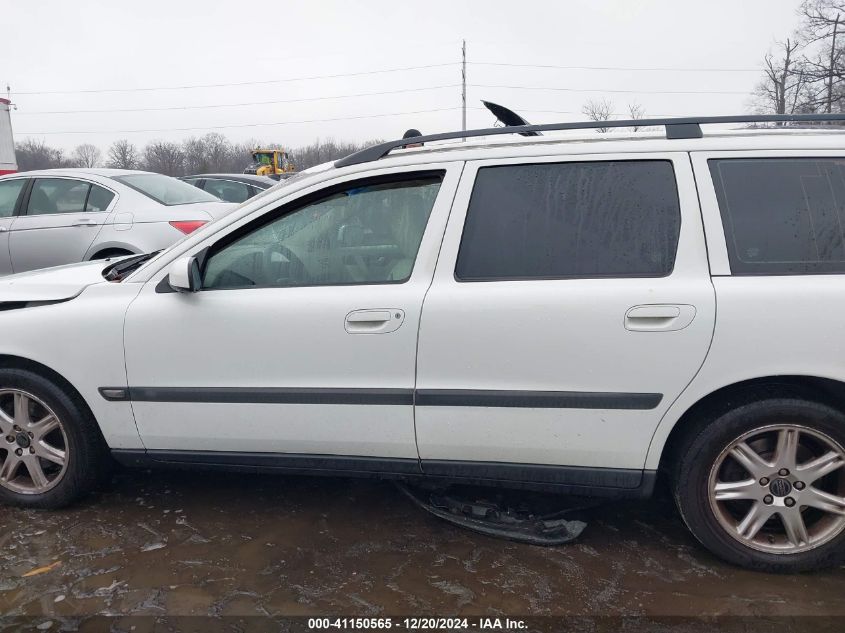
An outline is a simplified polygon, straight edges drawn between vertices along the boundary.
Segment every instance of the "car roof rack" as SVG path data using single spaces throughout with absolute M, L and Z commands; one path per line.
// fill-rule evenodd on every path
M 519 125 L 433 134 L 384 142 L 358 151 L 336 161 L 334 165 L 338 168 L 376 161 L 382 158 L 394 149 L 401 148 L 407 145 L 453 139 L 460 139 L 507 134 L 521 134 L 550 131 L 620 127 L 638 127 L 665 126 L 666 139 L 691 139 L 704 137 L 701 130 L 701 124 L 754 123 L 769 123 L 773 122 L 796 123 L 845 122 L 845 113 L 837 114 L 761 115 L 741 115 L 689 117 L 570 122 L 528 125 Z

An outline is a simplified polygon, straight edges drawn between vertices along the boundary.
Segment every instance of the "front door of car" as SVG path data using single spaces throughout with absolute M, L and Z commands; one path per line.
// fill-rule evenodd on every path
M 637 487 L 651 438 L 663 414 L 695 375 L 706 355 L 714 329 L 715 299 L 709 271 L 697 195 L 688 156 L 683 153 L 635 154 L 483 161 L 467 165 L 448 226 L 432 287 L 424 303 L 419 342 L 416 424 L 422 467 L 426 473 L 505 479 L 536 479 L 595 486 Z
M 336 460 L 341 456 L 381 457 L 412 471 L 418 469 L 413 420 L 413 395 L 418 324 L 424 295 L 430 282 L 461 166 L 450 164 L 431 172 L 412 169 L 344 178 L 311 189 L 237 222 L 227 234 L 187 251 L 202 260 L 202 288 L 196 292 L 172 292 L 167 284 L 165 268 L 151 278 L 126 313 L 125 348 L 129 392 L 140 435 L 147 449 L 176 457 L 243 461 L 263 456 Z
M 6 275 L 12 273 L 12 268 L 9 250 L 9 231 L 15 219 L 15 214 L 18 207 L 19 200 L 23 195 L 28 179 L 23 178 L 0 179 L 0 275 Z
M 14 272 L 18 272 L 82 261 L 106 219 L 115 197 L 114 193 L 102 186 L 83 180 L 60 177 L 35 178 L 9 235 L 9 249 Z

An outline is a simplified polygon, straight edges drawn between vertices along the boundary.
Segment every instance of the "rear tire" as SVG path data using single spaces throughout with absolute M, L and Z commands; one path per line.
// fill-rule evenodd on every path
M 799 572 L 837 565 L 845 559 L 845 414 L 829 406 L 798 398 L 771 398 L 747 403 L 718 415 L 680 446 L 674 479 L 674 497 L 684 521 L 699 541 L 719 557 L 737 565 L 766 572 Z
M 0 367 L 0 504 L 30 508 L 51 509 L 64 507 L 92 490 L 108 469 L 109 457 L 106 444 L 92 415 L 76 394 L 70 394 L 50 380 L 30 370 Z

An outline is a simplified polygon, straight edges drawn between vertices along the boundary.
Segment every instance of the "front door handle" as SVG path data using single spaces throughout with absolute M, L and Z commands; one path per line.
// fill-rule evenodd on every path
M 376 334 L 393 332 L 399 328 L 403 323 L 405 314 L 403 310 L 399 309 L 362 309 L 353 311 L 346 315 L 345 322 L 345 328 L 348 333 L 353 334 Z
M 626 313 L 623 326 L 629 331 L 656 332 L 675 331 L 683 329 L 690 325 L 696 315 L 696 309 L 693 305 L 681 304 L 654 304 L 650 305 L 640 305 L 631 307 Z

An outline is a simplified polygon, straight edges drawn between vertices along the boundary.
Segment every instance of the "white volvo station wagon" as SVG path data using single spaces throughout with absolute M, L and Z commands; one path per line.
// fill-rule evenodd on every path
M 287 181 L 158 254 L 79 264 L 1 278 L 0 284 L 0 501 L 30 508 L 57 508 L 92 488 L 110 457 L 127 464 L 234 468 L 281 472 L 331 472 L 542 488 L 577 494 L 642 497 L 651 494 L 659 471 L 667 475 L 684 520 L 701 543 L 726 560 L 757 569 L 795 571 L 839 563 L 845 555 L 845 138 L 835 130 L 740 130 L 702 135 L 699 123 L 775 120 L 777 116 L 638 121 L 637 125 L 665 126 L 666 134 L 519 137 L 501 142 L 498 135 L 632 125 L 627 122 L 549 124 L 442 134 L 385 143 Z M 436 141 L 467 137 L 468 142 L 430 145 Z

